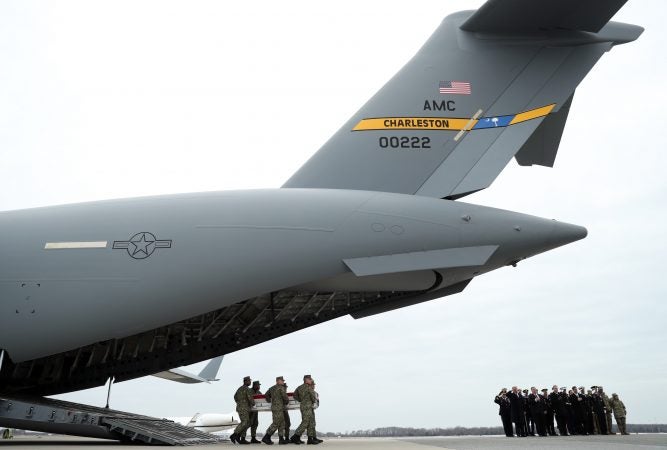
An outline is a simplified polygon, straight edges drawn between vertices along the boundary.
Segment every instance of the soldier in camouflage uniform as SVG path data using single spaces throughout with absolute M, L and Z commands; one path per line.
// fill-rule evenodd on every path
M 610 402 L 611 408 L 613 412 L 619 431 L 623 435 L 628 435 L 626 428 L 626 418 L 627 412 L 625 406 L 616 393 L 613 393 Z
M 250 420 L 249 416 L 250 410 L 254 404 L 253 395 L 253 391 L 250 387 L 251 381 L 251 377 L 247 376 L 243 378 L 243 385 L 238 388 L 234 396 L 234 399 L 236 403 L 236 410 L 239 415 L 240 424 L 235 429 L 234 433 L 230 436 L 230 440 L 234 443 L 245 444 L 251 444 L 245 439 L 245 435 L 250 424 Z
M 285 439 L 286 443 L 289 443 L 289 439 L 291 422 L 289 414 L 289 412 L 286 405 L 284 410 L 285 430 Z M 285 382 L 284 387 L 287 394 L 288 388 L 288 386 Z M 289 401 L 289 397 L 288 395 L 288 399 Z
M 612 412 L 611 403 L 609 398 L 604 391 L 602 386 L 598 386 L 598 390 L 603 400 L 605 411 L 605 416 L 601 420 L 606 420 L 607 434 L 616 434 L 612 428 Z
M 302 419 L 301 423 L 289 441 L 295 444 L 303 444 L 300 438 L 303 432 L 307 430 L 308 436 L 307 444 L 319 444 L 315 437 L 314 418 L 313 407 L 316 401 L 316 397 L 314 391 L 309 387 L 312 383 L 312 377 L 309 375 L 304 375 L 304 383 L 297 388 L 294 393 L 295 399 L 300 402 L 300 408 Z
M 317 443 L 321 443 L 324 441 L 318 438 L 317 439 L 316 424 L 316 418 L 315 413 L 314 411 L 315 407 L 319 407 L 319 395 L 315 389 L 316 385 L 315 380 L 312 380 L 311 388 L 315 396 L 315 400 L 313 412 L 312 429 L 312 435 L 314 439 Z
M 258 421 L 258 411 L 250 411 L 249 416 L 250 425 L 251 443 L 254 444 L 260 444 L 260 441 L 256 439 L 256 432 L 259 424 Z M 257 380 L 252 382 L 252 395 L 263 395 L 260 389 L 261 383 Z
M 276 377 L 276 384 L 269 389 L 266 394 L 267 398 L 271 403 L 272 419 L 272 423 L 268 428 L 262 440 L 265 444 L 272 445 L 271 437 L 276 430 L 279 432 L 279 444 L 283 445 L 289 443 L 285 429 L 284 412 L 288 401 L 288 397 L 284 385 L 284 378 L 281 376 Z

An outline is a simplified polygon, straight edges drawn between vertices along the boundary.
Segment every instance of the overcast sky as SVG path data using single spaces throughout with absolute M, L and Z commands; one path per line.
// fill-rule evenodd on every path
M 233 409 L 232 395 L 244 374 L 262 380 L 266 389 L 275 375 L 284 375 L 293 389 L 304 373 L 313 373 L 323 402 L 316 418 L 320 431 L 341 431 L 388 426 L 434 427 L 500 425 L 493 399 L 500 386 L 604 385 L 609 393 L 618 392 L 627 406 L 629 423 L 667 422 L 667 278 L 664 263 L 667 183 L 665 177 L 667 129 L 661 118 L 666 100 L 665 20 L 667 3 L 657 0 L 630 0 L 614 19 L 646 27 L 639 41 L 615 48 L 600 61 L 577 90 L 554 169 L 519 167 L 513 161 L 488 190 L 468 197 L 464 200 L 584 225 L 590 232 L 586 239 L 475 279 L 462 294 L 357 321 L 346 317 L 228 355 L 222 365 L 222 382 L 190 387 L 150 377 L 114 385 L 111 407 L 157 416 L 184 416 L 200 412 L 227 412 Z M 0 5 L 0 210 L 123 197 L 216 190 L 278 187 L 413 55 L 447 14 L 480 6 L 480 1 L 263 1 L 241 2 L 199 1 L 69 1 L 47 2 L 3 0 Z M 103 405 L 106 392 L 101 388 L 60 396 L 65 399 Z M 268 414 L 259 419 L 261 430 L 270 424 Z

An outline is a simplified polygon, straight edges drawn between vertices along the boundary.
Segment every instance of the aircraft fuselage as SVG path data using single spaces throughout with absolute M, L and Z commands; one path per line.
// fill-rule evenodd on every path
M 359 191 L 306 189 L 273 189 L 180 195 L 108 201 L 13 211 L 0 213 L 0 301 L 0 345 L 14 364 L 75 350 L 94 343 L 125 338 L 260 296 L 292 288 L 301 291 L 397 291 L 414 292 L 435 291 L 585 236 L 584 228 L 511 212 L 457 202 L 399 194 Z M 453 264 L 445 251 L 490 246 L 488 260 L 468 266 Z M 356 276 L 345 261 L 360 264 L 370 275 Z M 380 267 L 388 261 L 368 259 L 385 255 L 391 261 L 387 268 Z M 136 348 L 126 348 L 118 358 L 129 357 Z M 76 365 L 88 364 L 93 355 L 76 361 Z M 6 384 L 10 386 L 13 375 L 3 372 Z

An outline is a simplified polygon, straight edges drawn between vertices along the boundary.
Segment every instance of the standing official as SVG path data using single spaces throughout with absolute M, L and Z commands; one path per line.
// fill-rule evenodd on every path
M 542 392 L 541 397 L 543 398 L 546 408 L 546 412 L 544 420 L 545 424 L 545 428 L 548 435 L 552 436 L 556 436 L 554 425 L 554 412 L 553 407 L 549 398 L 548 389 L 545 388 L 540 391 Z
M 539 436 L 546 436 L 546 432 L 544 422 L 544 418 L 546 407 L 541 396 L 539 395 L 536 387 L 531 387 L 531 392 L 528 396 L 528 400 L 529 408 L 533 423 Z
M 571 403 L 574 414 L 575 425 L 576 433 L 580 435 L 584 435 L 588 433 L 586 433 L 584 424 L 585 422 L 585 414 L 583 408 L 583 398 L 579 396 L 577 387 L 573 386 L 570 392 L 569 398 Z
M 588 404 L 592 425 L 592 430 L 591 434 L 600 435 L 600 429 L 599 424 L 595 410 L 595 400 L 593 394 L 593 392 L 590 388 L 587 392 Z
M 249 414 L 254 402 L 252 395 L 253 391 L 250 387 L 251 381 L 250 375 L 243 378 L 243 385 L 238 388 L 234 396 L 234 400 L 236 403 L 236 410 L 239 415 L 240 424 L 235 429 L 234 433 L 230 436 L 230 440 L 234 443 L 245 444 L 250 444 L 245 438 L 245 435 L 250 424 L 250 419 Z
M 579 394 L 583 399 L 582 405 L 584 413 L 584 424 L 586 433 L 590 435 L 594 435 L 594 428 L 592 415 L 591 402 L 592 401 L 591 396 L 586 394 L 584 386 L 579 388 L 580 393 Z
M 534 421 L 532 417 L 530 405 L 528 401 L 529 389 L 525 389 L 521 392 L 523 393 L 522 397 L 522 401 L 524 405 L 525 427 L 527 431 L 527 434 L 531 436 L 535 436 L 535 425 Z
M 573 393 L 570 389 L 568 392 L 566 387 L 561 388 L 563 396 L 565 403 L 567 414 L 567 424 L 568 432 L 572 435 L 576 434 L 576 419 L 575 414 L 572 403 L 569 396 Z
M 549 399 L 553 409 L 556 417 L 556 421 L 560 436 L 566 436 L 569 434 L 567 430 L 567 414 L 565 404 L 559 392 L 559 389 L 557 385 L 552 385 L 552 391 L 549 395 Z
M 526 437 L 524 410 L 521 394 L 517 386 L 513 386 L 511 392 L 507 393 L 507 397 L 509 398 L 510 402 L 511 419 L 514 424 L 516 437 Z
M 295 444 L 303 444 L 300 438 L 304 431 L 307 431 L 308 438 L 307 443 L 310 444 L 320 444 L 315 438 L 315 430 L 313 422 L 314 416 L 313 409 L 316 399 L 314 392 L 310 387 L 312 383 L 312 377 L 309 375 L 304 375 L 304 383 L 297 388 L 294 393 L 294 398 L 300 402 L 300 408 L 302 419 L 301 423 L 289 441 Z
M 284 379 L 281 375 L 276 378 L 276 384 L 270 388 L 266 395 L 271 404 L 272 418 L 272 423 L 268 428 L 262 440 L 265 444 L 272 445 L 271 437 L 277 430 L 279 434 L 279 444 L 283 445 L 289 443 L 285 428 L 284 414 L 285 408 L 288 402 L 288 397 L 284 385 Z
M 497 396 L 495 397 L 494 402 L 499 405 L 499 415 L 500 415 L 504 431 L 507 437 L 514 437 L 512 425 L 511 414 L 511 407 L 509 398 L 507 396 L 507 389 L 503 388 Z
M 621 401 L 616 393 L 613 393 L 610 402 L 611 408 L 613 412 L 619 431 L 623 435 L 628 435 L 626 428 L 626 418 L 627 412 L 623 402 Z

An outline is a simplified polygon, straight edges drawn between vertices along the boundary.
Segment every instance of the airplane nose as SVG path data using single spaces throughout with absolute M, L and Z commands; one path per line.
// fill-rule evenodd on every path
M 555 246 L 559 246 L 568 244 L 577 241 L 586 237 L 588 233 L 587 229 L 582 226 L 566 223 L 554 221 L 554 227 L 552 233 L 552 241 Z

